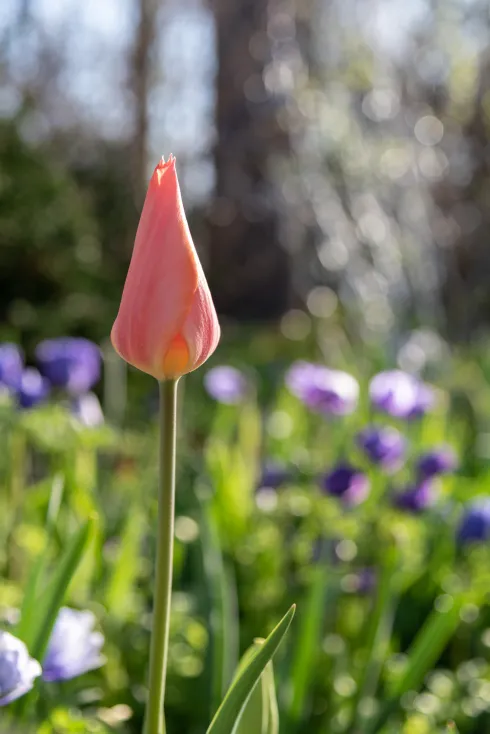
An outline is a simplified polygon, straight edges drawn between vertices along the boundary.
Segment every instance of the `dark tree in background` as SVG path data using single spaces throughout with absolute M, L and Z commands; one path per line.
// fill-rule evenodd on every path
M 270 38 L 268 31 L 274 3 L 263 0 L 214 0 L 213 5 L 216 26 L 217 48 L 216 111 L 216 142 L 214 150 L 216 185 L 209 216 L 209 270 L 210 284 L 219 312 L 240 319 L 266 319 L 279 316 L 285 311 L 290 301 L 289 258 L 282 245 L 280 233 L 280 193 L 274 185 L 271 175 L 271 158 L 289 152 L 289 137 L 279 123 L 280 111 L 285 101 L 270 93 L 264 84 L 264 70 L 270 58 Z

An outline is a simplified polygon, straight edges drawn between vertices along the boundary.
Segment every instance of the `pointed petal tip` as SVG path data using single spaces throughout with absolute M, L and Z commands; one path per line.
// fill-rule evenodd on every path
M 163 171 L 167 170 L 167 169 L 175 166 L 176 161 L 175 156 L 172 155 L 174 154 L 170 154 L 168 159 L 166 162 L 164 156 L 162 156 L 156 167 L 157 170 Z
M 171 154 L 167 162 L 163 156 L 162 157 L 156 166 L 152 177 L 152 181 L 156 181 L 159 186 L 164 177 L 167 172 L 170 172 L 176 175 L 176 166 L 175 168 L 176 161 L 175 157 Z

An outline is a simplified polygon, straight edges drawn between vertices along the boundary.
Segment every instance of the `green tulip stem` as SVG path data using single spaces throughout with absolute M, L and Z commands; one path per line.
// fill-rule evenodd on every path
M 175 494 L 177 406 L 177 380 L 160 381 L 160 449 L 157 550 L 155 574 L 153 619 L 150 651 L 149 692 L 145 719 L 144 734 L 165 734 L 164 701 L 168 648 L 172 583 Z

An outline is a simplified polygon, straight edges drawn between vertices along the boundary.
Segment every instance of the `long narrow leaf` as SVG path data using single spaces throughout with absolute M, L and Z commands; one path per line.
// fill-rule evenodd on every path
M 67 589 L 83 556 L 90 534 L 92 521 L 88 520 L 80 529 L 63 555 L 48 587 L 39 600 L 36 634 L 33 643 L 31 653 L 35 659 L 42 660 L 59 610 L 64 600 Z
M 242 711 L 236 730 L 236 734 L 272 734 L 279 734 L 279 719 L 272 660 L 266 666 L 257 684 L 252 691 Z M 246 666 L 264 644 L 263 640 L 256 640 L 254 644 L 245 654 L 242 659 L 239 671 Z
M 244 705 L 268 663 L 272 658 L 285 635 L 289 627 L 295 612 L 295 605 L 293 605 L 249 662 L 239 673 L 228 691 L 226 696 L 207 730 L 207 734 L 233 734 Z
M 414 641 L 408 653 L 408 664 L 403 676 L 396 686 L 391 696 L 384 705 L 372 726 L 366 730 L 371 734 L 378 732 L 386 722 L 391 714 L 397 709 L 399 702 L 404 693 L 410 690 L 418 690 L 429 669 L 434 665 L 457 628 L 460 621 L 460 610 L 465 598 L 461 596 L 453 599 L 451 607 L 446 610 L 434 609 L 429 616 Z
M 304 605 L 299 616 L 299 627 L 292 664 L 291 682 L 292 698 L 288 713 L 291 721 L 297 722 L 305 709 L 305 705 L 312 673 L 315 667 L 320 646 L 320 642 L 326 620 L 326 608 L 327 600 L 334 603 L 338 592 L 338 582 L 329 574 L 330 566 L 327 560 L 322 559 L 312 570 L 312 575 Z M 323 555 L 328 554 L 324 548 Z
M 126 621 L 137 613 L 138 609 L 135 597 L 136 580 L 140 571 L 140 547 L 145 527 L 144 513 L 137 505 L 133 504 L 128 515 L 122 532 L 117 556 L 113 564 L 112 574 L 105 593 L 105 599 L 106 607 L 112 611 L 112 615 L 119 621 Z
M 235 582 L 231 569 L 227 567 L 221 551 L 219 533 L 208 501 L 204 499 L 201 503 L 201 535 L 203 562 L 210 605 L 209 623 L 211 640 L 210 655 L 212 669 L 211 680 L 211 712 L 215 713 L 232 680 L 238 661 L 238 640 L 237 607 Z
M 20 611 L 20 619 L 16 629 L 16 634 L 30 649 L 33 641 L 34 629 L 33 619 L 37 617 L 39 612 L 37 604 L 37 598 L 48 556 L 49 545 L 54 531 L 63 493 L 64 483 L 62 475 L 56 475 L 53 480 L 45 525 L 47 534 L 44 548 L 35 561 L 29 574 Z
M 391 634 L 395 610 L 398 599 L 398 594 L 393 587 L 393 576 L 397 560 L 396 547 L 388 548 L 384 554 L 382 571 L 380 576 L 376 598 L 372 611 L 368 618 L 363 635 L 365 639 L 362 668 L 357 680 L 357 689 L 353 707 L 354 721 L 353 730 L 356 731 L 359 721 L 359 705 L 363 699 L 375 694 L 381 669 Z

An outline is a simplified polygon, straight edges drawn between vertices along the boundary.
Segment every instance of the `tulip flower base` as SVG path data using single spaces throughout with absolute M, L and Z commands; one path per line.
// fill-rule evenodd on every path
M 157 551 L 155 575 L 153 617 L 150 657 L 149 682 L 149 694 L 146 712 L 144 734 L 164 734 L 166 730 L 163 711 L 168 650 L 172 579 L 175 500 L 176 432 L 177 402 L 177 379 L 160 382 L 160 449 L 159 454 L 160 472 L 159 481 Z

